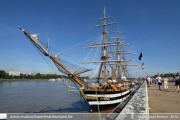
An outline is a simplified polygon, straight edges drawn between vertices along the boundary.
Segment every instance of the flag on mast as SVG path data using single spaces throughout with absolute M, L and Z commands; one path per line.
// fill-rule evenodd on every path
M 48 49 L 49 45 L 49 37 L 48 39 L 48 43 L 47 41 L 46 49 Z
M 139 60 L 141 60 L 142 56 L 143 58 L 142 50 L 139 56 Z
M 144 65 L 144 61 L 141 66 L 143 67 Z
M 142 70 L 145 70 L 145 68 L 142 68 Z

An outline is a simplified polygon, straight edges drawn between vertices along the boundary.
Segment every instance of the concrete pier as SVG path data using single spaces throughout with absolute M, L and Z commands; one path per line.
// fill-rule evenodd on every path
M 149 110 L 148 97 L 148 92 L 146 82 L 144 82 L 138 90 L 127 104 L 121 112 L 117 117 L 116 120 L 129 120 L 134 119 L 139 120 L 137 119 L 144 120 L 149 120 L 145 118 L 140 118 L 140 116 L 143 116 L 145 112 L 146 115 L 149 114 Z

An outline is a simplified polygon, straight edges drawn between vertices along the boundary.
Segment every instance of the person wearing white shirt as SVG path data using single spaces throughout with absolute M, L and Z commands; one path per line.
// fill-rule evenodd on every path
M 150 79 L 147 75 L 147 79 L 149 87 L 150 87 Z
M 159 86 L 159 90 L 161 90 L 162 83 L 162 79 L 159 74 L 157 78 L 156 76 L 156 81 L 157 81 Z

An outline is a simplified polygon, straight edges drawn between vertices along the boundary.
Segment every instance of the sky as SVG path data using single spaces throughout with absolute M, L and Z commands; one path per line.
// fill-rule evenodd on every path
M 92 28 L 96 25 L 102 24 L 103 22 L 96 19 L 103 17 L 103 11 L 105 6 L 107 16 L 114 16 L 111 18 L 107 19 L 107 23 L 118 22 L 119 29 L 125 33 L 119 35 L 122 37 L 127 37 L 128 39 L 123 41 L 129 44 L 128 49 L 138 54 L 127 57 L 133 59 L 135 64 L 139 64 L 141 66 L 135 68 L 133 75 L 137 74 L 137 77 L 143 77 L 144 75 L 141 69 L 142 60 L 138 60 L 139 55 L 143 50 L 143 58 L 145 65 L 146 73 L 149 75 L 154 75 L 159 72 L 160 74 L 180 72 L 180 63 L 179 61 L 180 57 L 179 53 L 180 49 L 180 8 L 180 0 L 150 0 L 148 1 L 142 0 L 71 0 L 0 0 L 0 55 L 1 53 L 0 62 L 0 70 L 5 70 L 6 72 L 13 71 L 19 71 L 24 73 L 28 73 L 32 72 L 37 73 L 53 73 L 52 70 L 32 45 L 24 34 L 20 30 L 17 26 L 20 26 L 30 34 L 35 34 L 39 33 L 38 38 L 46 44 L 49 38 L 49 45 L 56 50 L 53 54 L 69 49 L 70 50 L 78 49 L 78 50 L 66 53 L 66 55 L 60 54 L 60 58 L 65 59 L 69 62 L 74 62 L 73 59 L 79 62 L 83 61 L 89 51 L 85 49 L 79 49 L 91 43 L 102 35 L 103 27 Z M 112 31 L 116 31 L 117 25 L 110 25 L 106 28 L 110 36 L 116 36 L 116 33 L 109 33 Z

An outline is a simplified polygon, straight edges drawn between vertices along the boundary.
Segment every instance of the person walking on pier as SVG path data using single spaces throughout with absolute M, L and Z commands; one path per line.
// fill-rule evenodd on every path
M 168 90 L 168 80 L 165 76 L 164 79 L 163 79 L 165 91 Z
M 161 89 L 162 84 L 162 80 L 159 74 L 157 78 L 156 76 L 157 83 L 158 81 L 159 89 L 160 91 Z

